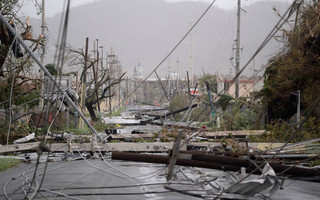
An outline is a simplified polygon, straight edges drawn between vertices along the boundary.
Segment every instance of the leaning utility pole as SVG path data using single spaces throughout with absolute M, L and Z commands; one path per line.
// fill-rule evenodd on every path
M 45 26 L 46 28 L 45 21 L 45 0 L 42 0 L 42 18 L 41 29 L 41 33 L 43 40 L 45 40 Z M 42 83 L 41 84 L 41 96 L 42 98 L 40 100 L 40 107 L 43 107 L 44 105 L 44 73 L 41 69 L 40 71 L 40 79 Z M 44 41 L 41 49 L 41 64 L 44 66 L 45 47 L 45 42 Z
M 239 74 L 240 56 L 240 27 L 241 5 L 241 0 L 238 0 L 238 4 L 237 19 L 237 31 L 236 48 L 236 71 L 235 75 L 237 78 L 236 77 L 235 88 L 235 98 L 239 98 Z

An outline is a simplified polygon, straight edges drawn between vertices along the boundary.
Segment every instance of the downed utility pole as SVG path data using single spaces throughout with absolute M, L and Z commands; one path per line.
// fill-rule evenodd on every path
M 140 162 L 169 164 L 170 162 L 170 157 L 168 156 L 158 155 L 142 154 L 138 153 L 120 152 L 112 152 L 112 159 L 117 160 L 135 161 Z M 223 170 L 236 171 L 240 171 L 241 167 L 229 165 L 226 165 L 218 163 L 211 163 L 186 159 L 180 159 L 178 155 L 178 159 L 176 160 L 176 164 L 182 166 L 188 166 L 201 167 L 206 168 Z
M 166 91 L 164 87 L 158 74 L 156 71 L 157 70 L 154 71 L 156 75 L 160 85 L 168 101 L 170 101 L 170 100 Z
M 190 108 L 190 109 L 195 108 L 193 107 L 197 107 L 198 104 L 193 104 L 191 107 L 190 106 L 174 111 L 161 116 L 158 116 L 152 119 L 144 120 L 146 121 L 141 121 L 141 123 L 150 123 L 151 121 L 160 119 L 165 118 L 168 116 L 176 114 L 184 111 L 189 109 Z
M 170 162 L 168 171 L 167 178 L 168 181 L 171 180 L 173 173 L 174 167 L 176 163 L 176 161 L 178 157 L 180 145 L 183 133 L 181 129 L 178 135 L 175 140 L 173 147 L 173 151 L 172 153 Z
M 242 167 L 246 167 L 246 172 L 253 172 L 254 174 L 258 174 L 262 173 L 258 170 L 255 170 L 255 165 L 248 160 L 229 157 L 209 155 L 200 155 L 196 153 L 195 154 L 189 153 L 191 154 L 180 154 L 177 156 L 176 165 L 187 166 L 201 167 L 205 168 L 216 169 L 227 171 L 240 171 Z M 118 152 L 112 152 L 112 159 L 119 160 L 136 161 L 140 162 L 157 163 L 169 164 L 171 158 L 168 156 L 150 155 L 146 154 Z M 315 169 L 305 168 L 293 166 L 287 166 L 279 164 L 273 163 L 269 163 L 274 170 L 281 175 L 292 175 L 298 177 L 305 177 L 320 176 L 320 171 Z M 255 163 L 258 165 L 264 164 L 261 161 Z
M 57 87 L 59 91 L 60 91 L 67 101 L 75 110 L 85 122 L 91 131 L 96 137 L 97 133 L 96 131 L 83 114 L 75 104 L 73 101 L 63 88 L 56 82 L 54 78 L 48 70 L 42 64 L 36 57 L 33 52 L 29 48 L 21 38 L 11 26 L 7 21 L 4 16 L 0 13 L 0 20 L 5 24 L 7 28 L 17 40 L 24 48 L 34 60 L 38 65 L 44 72 L 48 77 L 50 80 L 54 85 L 54 87 Z

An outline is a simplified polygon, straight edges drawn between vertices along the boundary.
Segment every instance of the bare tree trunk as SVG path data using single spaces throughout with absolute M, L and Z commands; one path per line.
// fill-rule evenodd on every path
M 98 120 L 95 113 L 93 106 L 93 102 L 92 101 L 90 102 L 86 102 L 85 105 L 88 110 L 92 121 L 97 121 Z

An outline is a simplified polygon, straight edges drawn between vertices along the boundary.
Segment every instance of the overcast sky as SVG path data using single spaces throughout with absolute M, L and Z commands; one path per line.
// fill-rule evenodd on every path
M 78 30 L 77 22 L 74 21 L 74 26 L 68 29 L 78 33 L 73 37 L 68 39 L 68 43 L 75 48 L 79 48 L 83 46 L 84 37 L 99 38 L 99 44 L 103 46 L 107 49 L 113 48 L 128 71 L 133 72 L 133 67 L 139 63 L 144 67 L 144 72 L 148 74 L 151 68 L 158 65 L 160 60 L 166 55 L 169 48 L 176 44 L 176 43 L 190 26 L 190 19 L 184 20 L 169 11 L 170 16 L 177 18 L 174 24 L 165 24 L 160 19 L 156 25 L 146 20 L 143 22 L 155 28 L 147 30 L 143 23 L 137 23 L 133 28 L 129 24 L 118 19 L 118 23 L 122 23 L 131 28 L 130 36 L 124 31 L 122 26 L 116 26 L 112 29 L 90 32 Z M 216 0 L 214 5 L 229 11 L 225 12 L 220 10 L 224 17 L 223 26 L 218 25 L 221 20 L 218 16 L 213 17 L 216 13 L 211 13 L 211 18 L 208 17 L 199 25 L 194 33 L 194 63 L 201 69 L 196 72 L 200 73 L 204 70 L 210 73 L 220 72 L 218 73 L 228 74 L 233 67 L 230 61 L 234 53 L 232 49 L 234 44 L 235 32 L 235 24 L 237 0 Z M 277 20 L 268 15 L 274 16 L 272 6 L 271 2 L 268 6 L 264 4 L 263 11 L 255 10 L 248 10 L 242 19 L 248 19 L 248 23 L 243 23 L 242 33 L 251 39 L 243 38 L 242 43 L 244 50 L 241 55 L 243 62 L 247 61 L 269 30 L 268 24 L 273 27 Z M 107 14 L 117 15 L 113 12 L 125 11 L 121 14 L 125 16 L 130 16 L 130 9 L 137 9 L 141 13 L 145 12 L 152 16 L 143 6 L 145 2 L 132 0 L 123 2 L 131 2 L 122 5 L 120 0 L 113 0 L 114 3 L 125 6 L 125 10 L 121 7 L 107 7 L 113 10 L 103 8 L 103 11 L 99 11 L 102 16 L 107 9 Z M 172 56 L 171 60 L 175 60 L 179 59 L 180 68 L 188 66 L 189 53 L 189 41 L 187 38 L 175 52 Z M 62 12 L 64 4 L 68 0 L 45 0 L 47 22 L 50 22 L 50 17 Z M 22 15 L 41 18 L 41 15 L 36 15 L 35 0 L 20 0 L 25 4 L 22 8 Z M 94 2 L 99 2 L 105 6 L 109 5 L 106 0 L 71 0 L 72 8 Z M 252 38 L 248 32 L 250 25 L 256 20 L 263 20 L 263 32 L 261 27 Z M 259 67 L 266 61 L 273 52 L 266 51 L 266 53 L 257 58 L 253 65 Z M 84 21 L 82 17 L 85 10 L 90 8 L 95 5 L 89 5 L 85 7 L 74 9 L 74 15 Z M 242 0 L 243 8 L 247 5 L 261 0 Z M 171 31 L 170 36 L 158 34 L 159 30 Z M 49 37 L 51 33 L 51 43 L 56 44 L 54 34 L 49 31 Z M 196 19 L 198 15 L 193 13 L 186 16 L 192 19 Z M 193 9 L 201 13 L 203 9 L 192 7 L 188 10 Z M 188 1 L 186 0 L 162 0 L 169 2 Z M 154 0 L 148 0 L 148 6 L 152 7 Z M 197 2 L 201 1 L 209 4 L 212 0 L 197 0 Z M 97 16 L 97 7 L 90 16 Z M 276 0 L 279 2 L 291 2 L 294 0 Z M 93 30 L 95 27 L 90 23 L 86 26 Z M 221 27 L 214 30 L 208 24 Z M 59 28 L 53 28 L 54 22 L 49 30 L 53 31 Z M 175 26 L 178 21 L 180 29 Z M 53 49 L 52 52 L 55 52 L 55 46 L 52 45 Z M 109 21 L 110 27 L 114 21 Z M 138 19 L 143 21 L 146 17 Z M 43 0 L 37 0 L 40 4 Z M 53 58 L 53 56 L 47 56 L 47 58 Z M 75 11 L 81 10 L 80 14 Z M 168 67 L 165 63 L 163 68 Z M 52 48 L 48 47 L 48 52 Z M 33 22 L 40 21 L 35 19 Z M 118 8 L 121 10 L 114 11 Z M 172 31 L 173 27 L 177 28 Z M 133 41 L 132 35 L 135 36 Z M 263 12 L 268 10 L 271 12 Z M 163 73 L 167 72 L 165 69 Z
M 45 13 L 47 17 L 51 17 L 60 12 L 63 10 L 64 3 L 68 1 L 66 0 L 45 0 L 46 9 Z M 24 5 L 21 11 L 22 11 L 23 15 L 28 16 L 30 16 L 36 18 L 40 18 L 41 16 L 36 14 L 37 13 L 36 9 L 34 5 L 36 1 L 40 3 L 43 1 L 41 0 L 20 0 Z M 224 9 L 233 9 L 237 4 L 237 0 L 216 0 L 215 4 L 214 5 Z M 96 1 L 103 1 L 101 0 L 71 0 L 71 6 L 74 7 L 82 5 Z M 210 3 L 213 0 L 164 0 L 168 2 L 189 1 L 201 1 Z M 255 2 L 260 1 L 264 1 L 262 0 L 242 0 L 242 4 L 245 5 Z M 294 0 L 279 0 L 282 1 L 292 2 Z

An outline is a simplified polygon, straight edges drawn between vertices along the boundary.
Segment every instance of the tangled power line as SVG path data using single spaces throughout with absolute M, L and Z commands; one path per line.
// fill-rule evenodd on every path
M 39 194 L 42 198 L 47 198 L 41 194 L 44 192 L 48 192 L 54 195 L 51 199 L 56 199 L 62 196 L 69 199 L 82 199 L 75 196 L 78 195 L 69 195 L 62 192 L 67 189 L 80 189 L 69 187 L 73 184 L 99 171 L 104 173 L 110 176 L 114 176 L 118 178 L 128 178 L 138 183 L 139 184 L 120 186 L 114 186 L 114 188 L 143 187 L 145 191 L 139 194 L 151 194 L 156 192 L 149 189 L 146 187 L 153 185 L 166 185 L 166 189 L 171 190 L 175 190 L 166 183 L 168 182 L 144 183 L 143 180 L 145 179 L 162 175 L 168 167 L 163 166 L 159 169 L 139 176 L 132 176 L 126 172 L 112 165 L 112 163 L 105 158 L 100 149 L 98 149 L 101 158 L 106 167 L 107 167 L 114 171 L 109 171 L 98 166 L 87 158 L 78 150 L 77 151 L 83 160 L 63 165 L 59 163 L 49 164 L 48 155 L 43 167 L 40 164 L 40 155 L 38 155 L 36 162 L 24 172 L 20 175 L 13 178 L 7 181 L 3 188 L 5 198 L 10 199 L 16 193 L 22 190 L 25 199 L 37 199 Z M 98 171 L 90 172 L 74 180 L 61 188 L 55 189 L 48 189 L 42 187 L 47 173 L 55 171 L 65 167 L 69 167 L 73 165 L 77 165 L 86 163 Z M 238 74 L 232 79 L 232 83 L 235 81 L 256 56 L 274 36 L 281 27 L 287 22 L 291 15 L 295 10 L 296 0 L 288 9 L 268 35 L 247 63 L 243 66 Z M 155 72 L 170 56 L 202 19 L 216 1 L 213 0 L 199 18 L 175 46 L 155 68 L 128 96 L 130 96 Z M 61 39 L 61 47 L 63 47 L 59 54 L 59 58 L 57 62 L 60 67 L 59 70 L 62 70 L 64 51 L 66 41 L 68 20 L 68 15 L 66 13 Z M 73 107 L 74 103 L 63 89 L 57 84 L 59 80 L 53 78 L 50 74 L 41 64 L 36 58 L 35 60 L 38 64 L 54 84 L 54 87 L 58 88 L 62 94 L 63 101 L 65 98 Z M 207 175 L 208 181 L 207 179 L 200 181 L 192 180 L 184 171 L 180 166 L 179 172 L 193 184 L 204 185 L 208 184 L 217 179 L 223 179 L 220 177 Z M 277 154 L 288 145 L 288 141 L 278 150 L 274 156 L 266 160 L 254 170 L 242 179 L 233 182 L 234 185 L 241 182 L 258 170 L 259 170 Z M 314 102 L 304 120 L 299 125 L 297 130 L 289 138 L 293 138 L 298 131 L 299 131 L 314 109 L 319 104 L 320 96 Z M 14 191 L 10 194 L 7 194 L 7 187 L 16 179 L 23 177 L 23 183 Z M 218 188 L 221 192 L 214 196 L 215 199 L 219 198 L 227 189 L 223 189 L 219 186 L 211 186 L 214 188 Z M 20 37 L 15 34 L 15 38 L 29 53 L 33 52 L 28 51 L 28 47 L 23 45 L 24 44 Z M 11 109 L 11 101 L 14 97 L 12 95 L 13 80 L 11 86 L 9 112 Z M 180 182 L 170 182 L 170 184 L 191 185 L 190 183 Z M 88 125 L 93 134 L 98 134 L 89 122 Z M 47 142 L 44 136 L 40 144 L 44 146 Z M 175 192 L 181 192 L 185 194 L 192 195 L 187 191 L 179 190 Z M 47 136 L 54 121 L 53 119 L 46 133 Z M 7 145 L 9 139 L 10 129 L 11 125 L 10 124 L 7 136 Z M 55 119 L 62 106 L 62 102 L 55 116 Z M 6 21 L 2 15 L 0 15 L 1 21 Z M 202 112 L 210 112 L 205 107 Z M 81 117 L 85 118 L 81 112 L 77 110 Z M 70 0 L 66 9 L 68 14 Z M 229 89 L 226 88 L 221 94 L 225 93 Z M 40 183 L 36 178 L 41 176 Z M 161 191 L 158 193 L 166 193 L 169 191 Z M 31 180 L 27 175 L 32 174 Z M 136 193 L 128 193 L 127 195 L 138 194 Z M 91 187 L 79 188 L 82 189 L 87 189 Z M 193 121 L 189 121 L 189 127 Z M 104 194 L 105 195 L 112 195 L 112 193 Z M 10 123 L 12 121 L 10 113 Z M 49 105 L 44 105 L 43 110 L 45 110 L 45 106 Z M 10 31 L 15 33 L 14 29 Z M 204 197 L 200 195 L 195 196 L 200 197 Z M 55 165 L 59 165 L 53 169 Z M 121 104 L 126 100 L 125 98 Z M 92 189 L 98 188 L 97 186 Z

